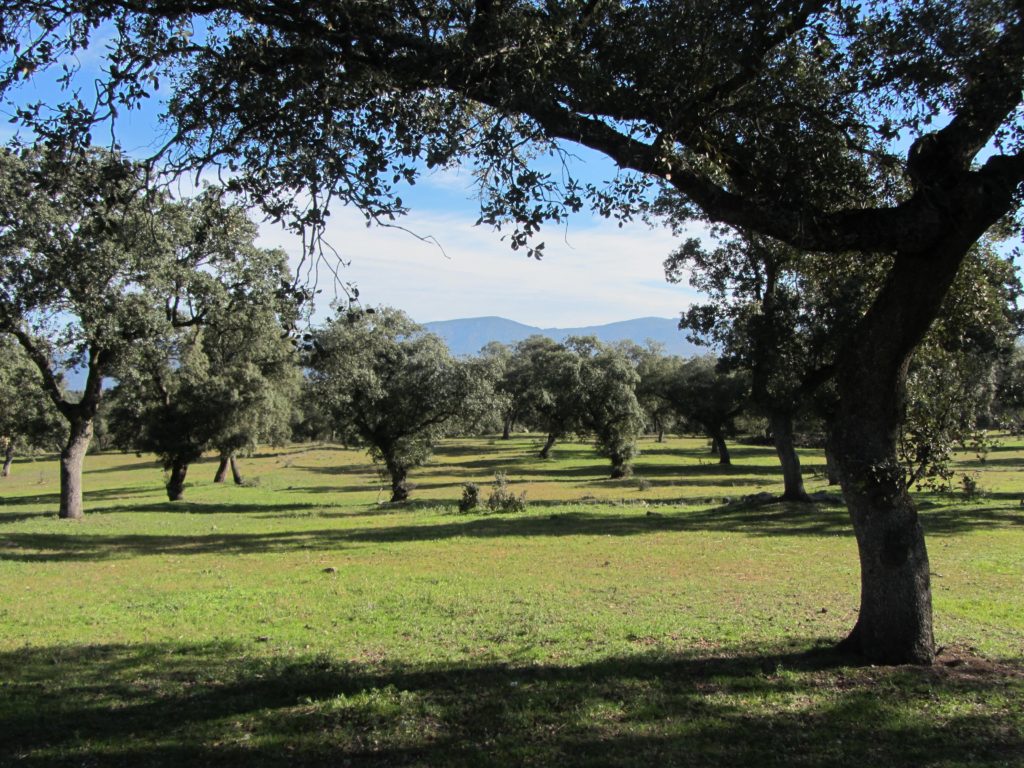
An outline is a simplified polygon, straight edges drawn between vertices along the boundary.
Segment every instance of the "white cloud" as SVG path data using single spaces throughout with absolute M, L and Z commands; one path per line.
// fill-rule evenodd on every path
M 339 270 L 343 280 L 358 285 L 364 305 L 394 305 L 421 322 L 467 317 L 495 315 L 542 327 L 566 327 L 610 322 L 644 316 L 674 317 L 694 300 L 695 293 L 685 285 L 666 284 L 661 263 L 678 242 L 669 232 L 631 223 L 621 227 L 601 219 L 587 220 L 581 215 L 564 230 L 552 227 L 541 233 L 546 246 L 543 261 L 530 260 L 523 251 L 513 252 L 497 232 L 486 226 L 474 227 L 472 217 L 456 214 L 413 212 L 400 224 L 420 236 L 436 238 L 441 247 L 422 241 L 407 232 L 377 227 L 367 228 L 358 212 L 347 209 L 333 212 L 326 239 L 350 265 Z M 261 244 L 285 248 L 296 262 L 302 251 L 298 239 L 272 225 L 263 225 Z

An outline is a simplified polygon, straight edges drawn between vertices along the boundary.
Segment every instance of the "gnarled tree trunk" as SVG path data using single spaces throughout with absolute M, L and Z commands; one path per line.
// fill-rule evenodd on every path
M 170 501 L 177 501 L 182 499 L 184 495 L 184 486 L 188 468 L 188 464 L 179 460 L 175 460 L 172 464 L 170 470 L 170 476 L 166 486 L 167 494 Z
M 793 428 L 793 418 L 791 413 L 780 411 L 773 411 L 769 416 L 773 441 L 783 471 L 784 487 L 783 500 L 805 502 L 811 501 L 805 489 L 801 471 L 800 461 L 794 445 Z
M 391 489 L 392 493 L 390 502 L 401 502 L 407 500 L 410 495 L 410 489 L 407 480 L 407 471 L 403 469 L 401 470 L 392 471 L 391 476 Z
M 69 438 L 60 455 L 60 498 L 59 517 L 63 519 L 79 519 L 83 517 L 82 474 L 84 460 L 93 434 L 93 419 L 72 419 L 70 423 Z
M 922 527 L 897 454 L 897 433 L 904 415 L 906 374 L 913 351 L 924 336 L 954 278 L 964 252 L 925 257 L 907 256 L 898 258 L 886 282 L 838 361 L 836 378 L 840 399 L 829 442 L 840 471 L 841 483 L 857 539 L 861 571 L 861 597 L 858 621 L 842 646 L 878 663 L 931 663 L 935 655 L 929 563 Z
M 217 469 L 214 480 L 215 483 L 224 483 L 226 479 L 228 470 L 230 468 L 235 486 L 244 484 L 244 479 L 238 467 L 237 460 L 235 455 L 232 451 L 231 453 L 221 453 L 219 457 L 218 469 Z
M 407 481 L 408 473 L 408 467 L 392 457 L 385 456 L 385 465 L 389 474 L 392 495 L 390 501 L 393 502 L 401 502 L 408 499 L 411 491 L 410 486 Z

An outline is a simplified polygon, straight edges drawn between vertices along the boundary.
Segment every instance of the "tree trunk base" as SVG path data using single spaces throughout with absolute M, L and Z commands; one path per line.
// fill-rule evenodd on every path
M 551 450 L 555 443 L 557 438 L 551 435 L 549 435 L 543 447 L 539 453 L 539 458 L 545 460 L 549 458 Z
M 170 477 L 166 486 L 167 495 L 170 501 L 178 501 L 183 499 L 184 495 L 185 480 L 187 475 L 188 465 L 184 464 L 174 463 L 171 468 Z
M 4 459 L 2 471 L 0 471 L 0 476 L 5 477 L 3 478 L 9 477 L 11 467 L 15 453 L 13 441 L 9 441 L 4 452 Z
M 214 483 L 225 483 L 228 467 L 228 457 L 223 455 L 219 458 L 219 464 L 214 479 Z
M 232 474 L 234 484 L 237 486 L 243 485 L 244 480 L 237 463 L 236 457 L 232 454 L 229 459 L 229 463 Z
M 91 420 L 73 421 L 70 425 L 70 433 L 68 441 L 60 455 L 60 500 L 59 515 L 61 519 L 77 520 L 84 517 L 82 478 L 83 463 L 93 434 L 93 425 Z
M 846 637 L 835 644 L 834 650 L 839 653 L 856 656 L 874 664 L 885 665 L 901 665 L 930 666 L 934 663 L 935 657 L 934 649 L 918 645 L 914 645 L 908 648 L 893 648 L 887 652 L 869 651 L 864 642 L 861 622 L 858 620 L 854 627 Z

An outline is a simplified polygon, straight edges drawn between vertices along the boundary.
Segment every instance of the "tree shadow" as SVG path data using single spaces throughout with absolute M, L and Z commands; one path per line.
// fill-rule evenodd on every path
M 136 462 L 99 467 L 90 467 L 87 461 L 82 473 L 86 478 L 90 475 L 123 472 L 138 470 L 142 469 L 163 471 L 161 462 L 157 459 L 144 460 L 141 458 Z
M 361 475 L 372 476 L 377 473 L 376 466 L 371 463 L 364 464 L 351 464 L 324 466 L 310 466 L 299 464 L 293 464 L 291 468 L 322 475 L 336 476 L 341 475 Z
M 344 662 L 325 656 L 259 656 L 242 644 L 148 644 L 33 648 L 0 654 L 6 701 L 0 707 L 0 763 L 36 766 L 93 765 L 370 766 L 669 765 L 694 766 L 781 765 L 857 767 L 875 763 L 908 768 L 941 759 L 944 765 L 1004 766 L 1019 758 L 1024 745 L 1019 710 L 1008 705 L 1023 689 L 1019 660 L 998 663 L 972 658 L 951 659 L 933 668 L 875 669 L 826 651 L 806 651 L 812 641 L 771 649 L 741 646 L 701 653 L 653 650 L 572 665 L 484 662 L 402 664 L 385 660 Z M 932 702 L 943 701 L 948 709 L 938 716 Z
M 219 502 L 195 502 L 184 500 L 172 502 L 164 500 L 145 504 L 95 506 L 87 505 L 85 511 L 86 515 L 147 513 L 209 515 L 231 514 L 236 515 L 259 516 L 263 513 L 323 509 L 323 506 L 311 502 L 266 504 Z M 0 506 L 0 525 L 42 518 L 57 518 L 56 510 L 29 512 L 6 513 Z
M 151 496 L 161 491 L 160 487 L 143 485 L 120 487 L 83 491 L 83 503 L 88 504 L 93 502 L 142 496 Z M 25 506 L 47 506 L 58 507 L 60 500 L 59 492 L 49 493 L 28 495 L 0 497 L 0 510 L 6 507 Z
M 162 554 L 235 554 L 328 549 L 333 550 L 373 543 L 421 542 L 458 538 L 513 538 L 591 536 L 630 536 L 661 532 L 723 532 L 758 537 L 853 536 L 847 512 L 843 505 L 745 501 L 694 509 L 695 499 L 660 500 L 652 506 L 645 502 L 584 499 L 529 502 L 534 511 L 523 514 L 458 514 L 451 510 L 446 521 L 377 527 L 343 527 L 280 532 L 189 535 L 115 535 L 11 532 L 0 538 L 0 560 L 28 562 L 81 561 Z M 947 536 L 997 526 L 1024 524 L 1024 512 L 1017 508 L 991 507 L 939 507 L 921 512 L 922 525 L 929 536 Z M 160 502 L 145 507 L 94 509 L 93 513 L 137 511 L 235 514 L 240 512 L 293 517 L 295 509 L 324 510 L 323 505 L 309 504 L 246 505 L 229 503 L 184 505 L 180 502 Z M 381 506 L 393 513 L 454 509 L 454 500 L 428 498 Z M 551 514 L 537 513 L 537 508 L 567 510 Z M 353 515 L 339 514 L 334 519 L 350 519 Z
M 985 459 L 959 459 L 956 463 L 956 468 L 981 469 L 1005 468 L 1016 469 L 1024 469 L 1024 460 L 1018 457 L 1014 458 L 994 458 L 990 457 Z

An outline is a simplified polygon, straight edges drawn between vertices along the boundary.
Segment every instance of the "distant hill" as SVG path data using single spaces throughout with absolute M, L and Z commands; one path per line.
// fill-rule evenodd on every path
M 572 335 L 592 335 L 605 342 L 630 340 L 642 345 L 649 339 L 664 345 L 666 353 L 684 356 L 690 356 L 707 352 L 707 348 L 700 348 L 686 341 L 684 333 L 678 329 L 678 321 L 674 319 L 650 317 L 617 322 L 603 325 L 572 328 L 541 328 L 527 325 L 499 317 L 481 317 L 424 323 L 427 330 L 442 337 L 455 355 L 474 355 L 489 342 L 496 341 L 511 345 L 532 335 L 544 335 L 559 342 Z

